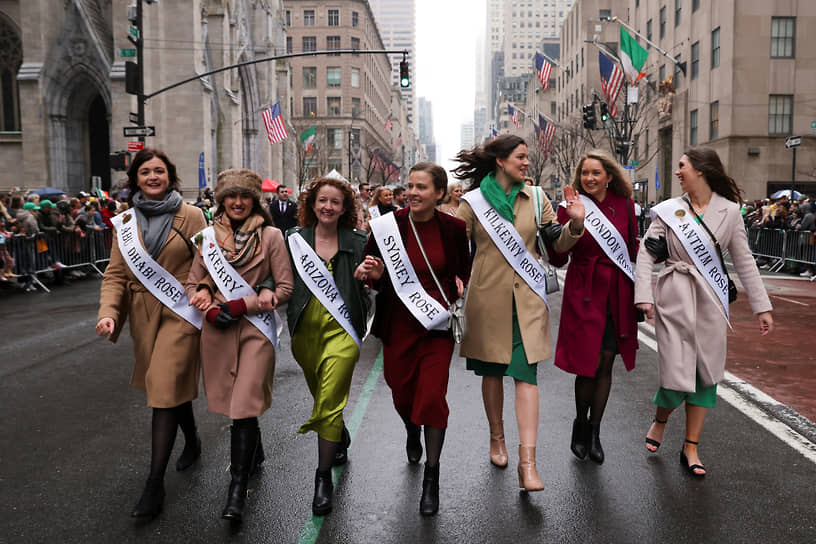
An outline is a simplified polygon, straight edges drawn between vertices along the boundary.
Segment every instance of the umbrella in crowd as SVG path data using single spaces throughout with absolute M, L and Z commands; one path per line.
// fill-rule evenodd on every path
M 270 179 L 264 179 L 262 182 L 262 192 L 275 192 L 280 184 L 278 181 Z
M 793 190 L 793 196 L 791 196 L 792 191 L 789 188 L 784 190 L 780 190 L 772 194 L 771 197 L 775 199 L 778 198 L 787 197 L 793 200 L 797 200 L 801 199 L 803 195 L 798 191 Z
M 36 194 L 45 199 L 56 198 L 67 193 L 63 190 L 50 187 L 45 187 L 37 189 L 31 191 L 31 194 Z

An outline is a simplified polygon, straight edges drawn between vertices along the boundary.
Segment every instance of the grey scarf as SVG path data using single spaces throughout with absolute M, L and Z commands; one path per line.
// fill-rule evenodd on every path
M 183 203 L 182 197 L 176 190 L 168 191 L 163 200 L 146 200 L 140 191 L 136 192 L 132 199 L 143 242 L 147 251 L 154 259 L 158 258 L 162 248 L 168 237 L 175 213 Z

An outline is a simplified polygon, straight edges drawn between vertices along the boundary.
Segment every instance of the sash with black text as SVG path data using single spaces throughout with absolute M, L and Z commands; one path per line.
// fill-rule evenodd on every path
M 125 212 L 110 219 L 116 231 L 118 245 L 121 253 L 130 270 L 138 279 L 141 284 L 162 304 L 195 327 L 200 330 L 202 325 L 203 317 L 202 313 L 190 305 L 184 287 L 175 277 L 157 263 L 147 252 L 139 241 L 138 224 L 134 212 Z
M 220 247 L 217 243 L 213 227 L 207 227 L 202 231 L 201 254 L 206 267 L 218 290 L 223 294 L 227 301 L 252 296 L 256 293 L 224 257 Z M 275 310 L 251 315 L 244 313 L 244 317 L 258 329 L 273 345 L 277 349 L 279 341 L 279 336 L 283 325 Z
M 634 268 L 630 258 L 628 248 L 621 234 L 612 223 L 602 212 L 591 198 L 581 193 L 580 197 L 584 205 L 586 212 L 584 223 L 585 228 L 591 235 L 610 260 L 623 271 L 630 280 L 635 281 L 634 274 Z M 627 200 L 626 206 L 630 205 Z
M 405 306 L 423 327 L 429 330 L 448 330 L 449 312 L 423 288 L 410 260 L 407 254 L 394 214 L 388 213 L 370 222 L 371 232 L 383 257 L 392 284 L 397 295 Z

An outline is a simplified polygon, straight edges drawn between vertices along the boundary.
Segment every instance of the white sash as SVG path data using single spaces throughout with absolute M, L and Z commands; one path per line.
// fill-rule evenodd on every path
M 428 294 L 422 286 L 413 266 L 408 256 L 393 213 L 388 213 L 370 222 L 371 233 L 379 248 L 388 271 L 391 282 L 397 295 L 405 306 L 417 320 L 428 330 L 448 330 L 449 312 L 435 299 Z
M 722 305 L 727 319 L 729 320 L 728 281 L 715 247 L 701 226 L 694 219 L 692 214 L 678 197 L 663 202 L 651 208 L 650 212 L 652 219 L 657 215 L 671 228 L 696 266 L 698 270 L 713 290 Z
M 144 287 L 162 304 L 195 327 L 200 330 L 202 325 L 203 317 L 202 313 L 190 305 L 184 287 L 175 277 L 157 263 L 147 252 L 139 241 L 138 230 L 138 223 L 133 212 L 129 211 L 110 218 L 116 230 L 117 240 L 121 253 L 130 269 Z
M 373 219 L 379 218 L 381 215 L 378 206 L 374 205 L 376 206 L 369 207 L 368 209 L 370 217 Z
M 355 342 L 360 349 L 361 345 L 359 337 L 350 320 L 350 314 L 331 274 L 326 266 L 313 249 L 299 233 L 293 233 L 288 238 L 289 247 L 292 254 L 296 270 L 306 286 Z
M 517 272 L 533 290 L 549 307 L 546 292 L 546 271 L 535 256 L 528 251 L 521 236 L 512 223 L 500 215 L 495 209 L 485 198 L 480 189 L 466 193 L 462 198 L 468 202 L 475 214 L 493 242 L 513 269 Z
M 214 282 L 227 301 L 255 295 L 255 290 L 251 288 L 241 276 L 223 256 L 221 249 L 216 242 L 214 227 L 207 227 L 202 231 L 201 254 L 207 269 Z M 252 315 L 244 314 L 244 317 L 258 329 L 273 345 L 277 350 L 282 323 L 275 310 Z
M 620 233 L 612 223 L 601 211 L 591 198 L 582 194 L 580 196 L 586 211 L 584 226 L 612 262 L 616 265 L 634 282 L 634 268 L 629 256 L 628 248 Z

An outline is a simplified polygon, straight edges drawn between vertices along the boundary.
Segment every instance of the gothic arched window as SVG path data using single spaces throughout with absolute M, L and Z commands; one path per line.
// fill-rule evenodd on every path
M 17 73 L 22 63 L 22 47 L 20 36 L 10 24 L 0 16 L 0 131 L 9 132 L 20 132 L 20 111 Z

